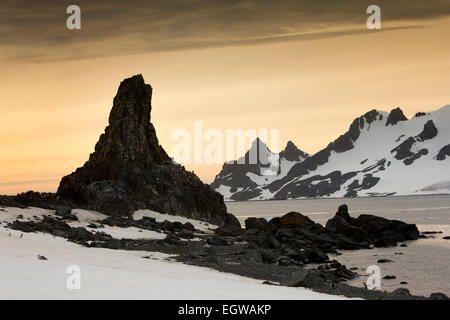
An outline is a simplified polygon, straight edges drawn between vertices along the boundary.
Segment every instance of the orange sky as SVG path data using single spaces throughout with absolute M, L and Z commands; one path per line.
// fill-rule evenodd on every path
M 0 194 L 11 194 L 32 189 L 38 191 L 55 191 L 61 177 L 84 163 L 106 125 L 113 98 L 121 80 L 134 74 L 141 73 L 154 89 L 152 118 L 161 144 L 169 154 L 174 144 L 170 139 L 172 131 L 178 128 L 192 129 L 194 120 L 202 120 L 205 129 L 216 128 L 222 130 L 238 128 L 279 129 L 282 147 L 291 139 L 303 150 L 310 153 L 317 152 L 338 136 L 346 131 L 353 119 L 374 108 L 387 111 L 399 105 L 408 117 L 419 111 L 431 111 L 450 103 L 449 85 L 450 81 L 450 18 L 441 18 L 417 22 L 420 27 L 394 30 L 385 32 L 373 31 L 322 39 L 306 40 L 155 52 L 117 56 L 45 61 L 0 59 Z M 221 165 L 197 165 L 186 167 L 194 171 L 206 182 L 211 182 Z M 408 25 L 398 21 L 394 26 Z

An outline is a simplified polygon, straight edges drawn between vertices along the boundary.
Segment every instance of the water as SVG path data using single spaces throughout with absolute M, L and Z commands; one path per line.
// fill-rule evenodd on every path
M 434 196 L 414 196 L 338 199 L 311 199 L 299 200 L 227 202 L 228 211 L 236 215 L 242 225 L 247 217 L 264 217 L 268 219 L 293 211 L 301 212 L 316 222 L 324 225 L 328 219 L 332 218 L 337 210 L 338 206 L 344 203 L 348 205 L 350 214 L 355 217 L 361 214 L 372 214 L 391 219 L 395 219 L 416 224 L 421 232 L 428 231 L 442 231 L 444 234 L 438 234 L 433 238 L 407 242 L 408 247 L 386 248 L 351 251 L 344 251 L 342 256 L 330 256 L 331 259 L 335 259 L 349 267 L 357 267 L 361 277 L 349 283 L 361 287 L 368 277 L 365 272 L 368 266 L 376 264 L 381 268 L 382 276 L 389 275 L 395 275 L 398 279 L 390 280 L 382 280 L 382 290 L 391 291 L 400 287 L 407 287 L 413 294 L 428 295 L 434 292 L 441 292 L 450 296 L 450 240 L 442 240 L 443 236 L 450 236 L 450 195 L 438 195 Z M 383 258 L 391 259 L 395 262 L 384 264 L 377 264 L 376 261 Z M 400 281 L 407 281 L 408 285 L 400 285 Z

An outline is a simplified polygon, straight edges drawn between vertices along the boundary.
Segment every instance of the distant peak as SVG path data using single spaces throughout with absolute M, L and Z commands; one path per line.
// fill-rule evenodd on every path
M 258 137 L 252 142 L 251 148 L 255 148 L 259 147 L 259 148 L 263 147 L 267 148 L 267 144 Z
M 386 126 L 391 125 L 395 125 L 399 122 L 402 121 L 406 121 L 408 120 L 406 116 L 405 116 L 403 112 L 400 108 L 396 108 L 391 111 L 388 117 L 386 124 Z
M 280 152 L 280 157 L 284 158 L 289 161 L 299 161 L 309 157 L 309 155 L 303 151 L 298 148 L 292 141 L 288 141 L 286 146 L 284 150 Z
M 148 87 L 149 85 L 145 83 L 145 81 L 141 73 L 137 75 L 135 75 L 129 78 L 124 79 L 120 84 L 118 92 L 120 92 L 124 90 L 130 90 L 131 88 Z
M 295 143 L 290 140 L 289 140 L 286 145 L 285 150 L 290 149 L 295 150 L 299 150 L 297 146 L 296 147 Z
M 294 144 L 290 139 L 287 143 L 286 148 L 294 148 L 294 147 L 298 149 L 296 145 L 295 146 L 295 142 Z

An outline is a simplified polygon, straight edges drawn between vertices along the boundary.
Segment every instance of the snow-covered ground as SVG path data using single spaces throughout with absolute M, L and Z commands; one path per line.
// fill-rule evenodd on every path
M 343 299 L 340 297 L 327 295 L 300 288 L 292 288 L 263 285 L 261 281 L 224 273 L 209 269 L 186 265 L 173 261 L 166 255 L 160 253 L 86 248 L 48 234 L 28 233 L 6 229 L 4 221 L 13 221 L 19 215 L 23 215 L 23 220 L 31 219 L 35 216 L 40 217 L 51 211 L 41 209 L 0 208 L 0 222 L 0 295 L 0 299 L 217 299 L 265 299 L 269 300 L 284 299 Z M 68 266 L 79 266 L 81 273 L 81 290 L 69 290 L 66 283 L 71 274 L 67 273 Z M 102 215 L 95 212 L 74 210 L 80 218 L 81 224 L 97 220 Z M 131 236 L 139 239 L 144 235 L 135 228 L 122 229 L 127 238 Z M 180 218 L 163 215 L 167 220 Z M 45 257 L 49 260 L 39 260 L 38 255 Z M 102 230 L 111 233 L 110 229 Z

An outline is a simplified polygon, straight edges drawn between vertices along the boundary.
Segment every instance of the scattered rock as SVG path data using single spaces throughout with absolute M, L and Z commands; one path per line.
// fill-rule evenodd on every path
M 448 296 L 442 293 L 433 293 L 430 295 L 430 299 L 433 300 L 450 300 Z
M 215 229 L 215 233 L 222 236 L 232 236 L 236 237 L 241 235 L 242 233 L 242 229 L 239 227 L 232 225 L 226 225 Z
M 207 243 L 211 245 L 224 246 L 230 245 L 229 244 L 225 238 L 220 236 L 216 236 L 218 235 L 210 237 L 207 239 Z
M 319 288 L 324 286 L 325 284 L 323 280 L 324 279 L 321 279 L 317 273 L 309 270 L 303 269 L 304 270 L 300 270 L 293 274 L 292 279 L 287 280 L 286 282 L 282 283 L 282 285 L 290 287 L 298 287 L 315 288 Z
M 186 222 L 183 226 L 185 230 L 191 231 L 194 232 L 196 230 L 193 224 L 189 222 Z
M 335 216 L 327 222 L 326 227 L 328 231 L 337 235 L 341 235 L 354 242 L 354 244 L 361 248 L 362 247 L 368 248 L 371 243 L 376 247 L 387 247 L 396 246 L 398 242 L 409 240 L 417 240 L 420 235 L 416 225 L 408 224 L 400 221 L 387 219 L 371 215 L 361 215 L 357 218 L 351 218 L 348 214 L 348 206 L 342 205 Z
M 40 260 L 48 260 L 45 256 L 39 255 L 37 255 L 37 258 Z
M 266 219 L 262 218 L 254 218 L 252 217 L 245 220 L 245 228 L 247 229 L 251 229 L 264 230 L 266 227 L 267 223 Z
M 338 216 L 344 219 L 345 221 L 350 222 L 351 222 L 351 218 L 348 212 L 348 206 L 346 204 L 342 204 L 344 205 L 339 206 L 338 210 L 336 214 L 336 216 Z
M 376 262 L 379 263 L 387 263 L 394 262 L 392 260 L 388 259 L 380 259 Z
M 408 290 L 410 289 L 404 288 L 399 288 L 395 290 L 392 293 L 396 295 L 411 295 L 410 291 Z
M 312 225 L 316 224 L 311 219 L 297 212 L 290 212 L 279 218 L 275 218 L 271 220 L 271 224 L 272 223 L 279 228 L 288 227 L 301 226 Z
M 60 207 L 55 210 L 55 215 L 63 218 L 64 219 L 76 221 L 78 221 L 78 217 L 76 215 L 72 214 L 72 209 L 69 207 Z

